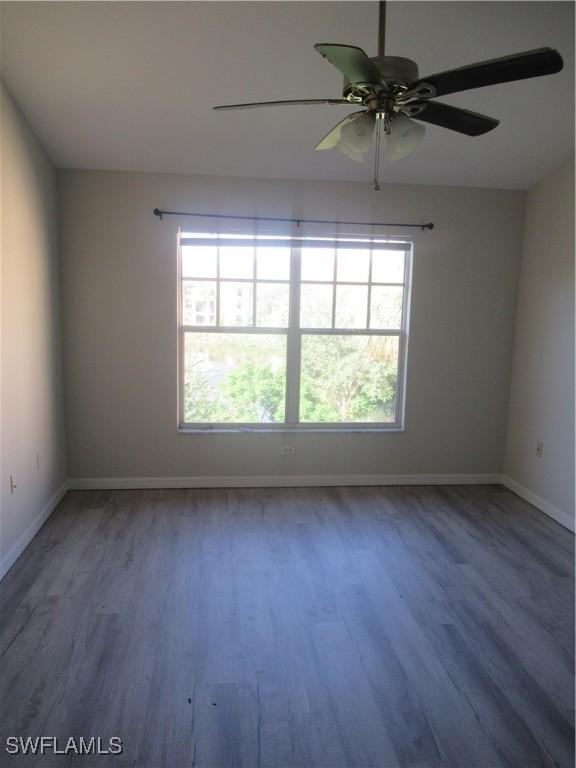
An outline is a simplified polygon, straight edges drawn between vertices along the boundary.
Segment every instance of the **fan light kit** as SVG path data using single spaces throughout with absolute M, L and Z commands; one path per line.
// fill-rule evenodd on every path
M 379 190 L 379 167 L 382 152 L 390 160 L 400 159 L 411 153 L 424 137 L 426 122 L 470 136 L 478 136 L 497 128 L 499 120 L 435 101 L 436 97 L 496 84 L 553 74 L 562 70 L 563 61 L 559 53 L 551 48 L 542 48 L 482 62 L 420 78 L 417 64 L 410 59 L 384 55 L 386 19 L 386 2 L 379 2 L 378 56 L 370 57 L 359 47 L 340 44 L 315 44 L 315 49 L 344 75 L 342 98 L 273 101 L 217 106 L 212 109 L 219 111 L 294 105 L 362 105 L 364 109 L 351 113 L 340 122 L 316 145 L 315 150 L 338 149 L 349 158 L 360 162 L 371 148 L 376 133 L 374 168 L 374 189 Z

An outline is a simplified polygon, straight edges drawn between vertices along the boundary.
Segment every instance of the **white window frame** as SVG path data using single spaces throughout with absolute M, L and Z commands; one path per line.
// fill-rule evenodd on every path
M 181 231 L 178 235 L 177 260 L 178 389 L 178 431 L 182 433 L 203 434 L 230 432 L 331 432 L 335 431 L 358 432 L 404 432 L 405 403 L 413 256 L 414 243 L 410 238 L 390 236 L 362 238 L 356 235 L 344 238 L 301 238 L 263 239 L 211 235 L 205 239 L 184 236 Z M 277 423 L 201 422 L 190 423 L 184 420 L 184 341 L 187 333 L 224 333 L 285 335 L 287 339 L 285 421 Z M 203 281 L 215 281 L 217 286 L 216 319 L 218 324 L 221 277 L 219 273 L 220 256 L 217 257 L 217 278 L 193 277 L 182 278 L 182 244 L 184 240 L 187 244 L 234 245 L 268 244 L 287 245 L 291 248 L 289 286 L 289 320 L 286 328 L 249 326 L 186 326 L 183 322 L 183 279 Z M 303 335 L 362 336 L 390 336 L 398 338 L 398 362 L 395 418 L 393 422 L 298 422 L 301 354 L 301 341 Z M 369 320 L 371 291 L 372 286 L 397 286 L 401 283 L 375 283 L 371 281 L 372 257 L 370 253 L 368 282 L 337 282 L 337 248 L 389 249 L 395 246 L 405 254 L 404 260 L 402 318 L 400 329 L 384 329 L 300 328 L 301 248 L 321 244 L 335 249 L 334 268 L 332 281 L 303 281 L 307 283 L 333 286 L 332 325 L 334 321 L 336 285 L 368 286 L 367 316 Z M 257 285 L 256 269 L 254 264 L 253 277 L 244 279 L 230 278 L 229 282 Z M 260 282 L 286 284 L 286 280 L 272 280 L 264 279 Z M 254 286 L 253 299 L 255 306 L 257 290 Z

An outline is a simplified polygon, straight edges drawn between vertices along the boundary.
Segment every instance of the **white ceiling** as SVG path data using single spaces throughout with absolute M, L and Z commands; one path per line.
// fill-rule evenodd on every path
M 291 107 L 214 114 L 214 104 L 272 99 L 341 97 L 341 75 L 312 48 L 317 41 L 356 44 L 375 56 L 377 44 L 377 2 L 3 2 L 2 7 L 2 76 L 58 167 L 189 173 L 214 175 L 368 181 L 371 177 L 371 161 L 359 166 L 336 151 L 315 152 L 312 147 L 351 108 L 331 106 Z M 390 182 L 517 188 L 528 188 L 574 150 L 574 4 L 570 2 L 392 2 L 388 2 L 387 53 L 416 59 L 423 75 L 546 45 L 558 49 L 566 62 L 563 72 L 553 76 L 485 88 L 446 97 L 442 101 L 499 118 L 502 125 L 484 137 L 470 138 L 429 125 L 423 142 L 412 157 L 385 165 L 382 180 Z

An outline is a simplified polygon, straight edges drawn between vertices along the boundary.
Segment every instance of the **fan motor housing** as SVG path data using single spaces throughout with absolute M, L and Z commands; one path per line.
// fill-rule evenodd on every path
M 375 88 L 388 85 L 402 91 L 411 83 L 418 80 L 418 68 L 415 62 L 404 57 L 387 56 L 370 58 L 381 74 L 381 83 L 353 82 L 344 77 L 343 97 L 352 102 L 363 103 L 367 95 L 373 93 Z

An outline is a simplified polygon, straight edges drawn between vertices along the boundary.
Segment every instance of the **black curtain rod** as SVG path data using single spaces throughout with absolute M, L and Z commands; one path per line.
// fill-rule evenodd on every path
M 423 224 L 403 223 L 360 222 L 350 221 L 338 221 L 307 219 L 272 217 L 262 216 L 258 217 L 235 215 L 211 214 L 191 212 L 168 211 L 155 208 L 152 213 L 161 220 L 166 216 L 174 215 L 179 216 L 186 216 L 219 219 L 234 219 L 256 221 L 270 221 L 296 224 L 298 226 L 305 223 L 337 225 L 351 225 L 369 227 L 381 226 L 392 227 L 401 227 L 418 228 L 422 230 L 432 230 L 435 225 L 431 222 Z

